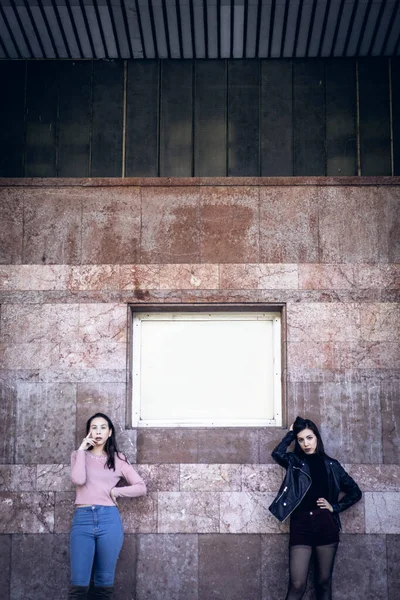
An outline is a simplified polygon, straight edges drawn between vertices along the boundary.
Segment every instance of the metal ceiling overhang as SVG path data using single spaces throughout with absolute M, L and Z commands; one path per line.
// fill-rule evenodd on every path
M 0 59 L 185 59 L 260 58 L 367 57 L 400 56 L 400 0 L 0 0 Z

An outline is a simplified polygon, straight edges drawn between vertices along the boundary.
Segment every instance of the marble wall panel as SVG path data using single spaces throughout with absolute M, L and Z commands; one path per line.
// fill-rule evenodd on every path
M 400 305 L 396 303 L 383 303 L 366 304 L 361 307 L 361 335 L 364 340 L 375 342 L 387 341 L 392 342 L 398 342 L 400 335 Z
M 364 494 L 365 500 L 365 509 L 366 533 L 371 533 L 378 534 L 382 533 L 393 534 L 400 534 L 400 492 L 367 492 Z
M 83 369 L 98 369 L 99 371 L 108 370 L 119 370 L 126 369 L 126 344 L 124 343 L 109 341 L 104 341 L 97 343 L 87 343 L 80 342 L 69 344 L 62 344 L 59 348 L 58 367 L 67 370 L 79 371 Z
M 69 276 L 67 283 L 67 289 L 73 292 L 90 290 L 91 291 L 105 291 L 118 290 L 120 286 L 120 270 L 119 265 L 113 265 L 104 264 L 100 265 L 87 265 L 76 267 L 70 267 Z
M 66 597 L 69 584 L 69 562 L 68 535 L 46 535 L 19 535 L 13 536 L 12 547 L 12 560 L 13 564 L 11 580 L 11 589 L 10 600 L 26 599 L 33 600 L 42 600 L 57 597 L 62 598 Z
M 146 496 L 131 499 L 129 498 L 119 499 L 118 505 L 124 526 L 124 531 L 131 533 L 157 533 L 158 503 L 158 494 L 149 492 Z
M 136 600 L 142 600 L 152 599 L 157 600 L 198 600 L 198 548 L 197 535 L 165 534 L 161 535 L 138 535 L 137 565 L 137 579 Z
M 128 312 L 126 304 L 109 304 L 81 304 L 79 307 L 79 339 L 85 344 L 93 344 L 110 341 L 127 344 L 127 326 Z
M 289 426 L 295 419 L 298 415 L 305 416 L 305 415 L 316 423 L 321 423 L 321 413 L 320 409 L 321 397 L 321 382 L 303 381 L 297 381 L 295 382 L 289 382 L 287 386 L 287 396 L 288 400 L 287 417 L 287 422 Z M 277 443 L 280 441 L 277 437 Z
M 260 188 L 260 262 L 269 263 L 312 263 L 318 261 L 318 188 L 312 187 L 277 187 L 269 186 Z
M 12 345 L 7 345 L 3 347 L 3 353 L 2 364 L 3 368 L 13 370 L 28 370 L 51 369 L 56 366 L 59 366 L 60 358 L 60 348 L 58 343 L 37 342 L 29 342 L 27 343 L 20 343 Z
M 261 552 L 260 535 L 242 535 L 238 536 L 224 535 L 204 535 L 199 537 L 199 600 L 232 600 L 255 599 L 261 597 Z
M 12 289 L 13 289 L 12 282 L 12 275 L 15 269 L 16 268 L 14 268 L 7 264 L 8 265 L 0 265 L 0 292 L 2 291 L 6 291 Z
M 361 598 L 365 600 L 387 600 L 387 565 L 385 535 L 365 535 L 343 534 L 339 545 L 333 577 L 333 596 L 339 598 Z
M 66 341 L 70 342 L 78 339 L 79 311 L 79 305 L 44 304 L 40 305 L 6 304 L 1 307 L 1 339 L 9 345 L 39 343 L 59 344 Z
M 388 262 L 395 263 L 400 263 L 400 221 L 399 198 L 398 188 L 394 186 L 393 186 L 380 190 L 380 195 L 385 197 L 387 202 L 385 215 L 388 225 Z
M 12 564 L 11 559 L 11 547 L 12 539 L 10 535 L 0 535 L 0 588 L 2 595 L 3 600 L 10 600 L 10 591 L 11 569 Z
M 400 265 L 396 264 L 366 265 L 360 264 L 354 270 L 355 280 L 357 287 L 362 288 L 394 289 L 400 289 Z
M 363 491 L 373 492 L 378 491 L 400 491 L 400 465 L 396 464 L 392 464 L 388 465 L 384 464 L 375 465 L 371 464 L 361 464 L 357 465 L 345 465 L 345 467 L 348 472 L 355 480 Z
M 377 187 L 359 186 L 355 187 L 330 187 L 320 188 L 319 197 L 320 263 L 380 263 L 397 262 L 389 260 L 389 249 L 391 222 L 388 212 L 388 189 Z
M 63 533 L 68 533 L 70 530 L 75 507 L 74 503 L 75 499 L 75 491 L 61 492 L 55 492 L 54 509 L 54 532 L 58 534 Z
M 262 592 L 260 598 L 263 600 L 282 600 L 285 596 L 287 591 L 289 576 L 289 559 L 288 546 L 289 544 L 288 535 L 285 534 L 281 535 L 261 535 L 261 564 Z M 309 588 L 303 600 L 309 600 Z
M 139 429 L 137 441 L 137 457 L 138 463 L 194 463 L 198 462 L 198 431 L 190 429 L 164 429 Z
M 397 600 L 400 587 L 400 569 L 397 567 L 400 563 L 400 535 L 386 535 L 387 557 L 388 595 L 388 600 Z
M 200 465 L 181 464 L 180 469 L 180 491 L 189 492 L 199 492 L 240 491 L 241 487 L 241 465 L 224 464 Z
M 82 264 L 127 264 L 136 262 L 140 251 L 141 203 L 141 189 L 137 187 L 114 187 L 112 188 L 95 188 L 86 191 L 85 198 L 82 204 Z
M 337 290 L 344 289 L 352 289 L 355 284 L 355 273 L 356 269 L 352 265 L 344 264 L 337 265 L 323 264 L 301 264 L 298 266 L 299 274 L 299 289 L 333 289 Z
M 259 263 L 259 192 L 257 187 L 203 187 L 201 191 L 201 200 L 200 204 L 201 218 L 200 241 L 200 262 L 220 263 Z
M 246 463 L 259 463 L 258 429 L 246 428 L 241 429 L 236 428 L 200 429 L 198 433 L 198 461 L 191 461 L 208 464 L 218 463 L 222 464 L 227 463 L 239 464 Z
M 192 492 L 160 492 L 158 495 L 158 533 L 215 533 L 219 531 L 219 495 L 215 493 L 204 492 L 200 494 Z
M 169 187 L 155 188 L 147 187 L 142 189 L 142 210 L 141 249 L 138 263 L 195 263 L 200 262 L 199 230 L 200 226 L 200 193 L 199 188 L 193 187 L 167 188 Z
M 365 501 L 363 497 L 361 500 L 347 510 L 340 513 L 341 524 L 343 533 L 356 534 L 362 534 L 366 533 L 365 520 Z
M 179 491 L 180 467 L 179 465 L 165 464 L 153 464 L 147 465 L 143 464 L 139 464 L 136 468 L 139 474 L 143 479 L 145 481 L 148 493 L 150 492 L 165 491 Z
M 287 338 L 289 342 L 344 342 L 358 342 L 360 339 L 360 307 L 356 305 L 317 303 L 297 304 L 289 303 L 287 313 Z
M 220 267 L 220 288 L 226 289 L 298 289 L 299 283 L 299 273 L 298 266 L 294 264 L 222 264 Z
M 158 290 L 160 287 L 160 273 L 163 265 L 152 264 L 148 265 L 142 264 L 138 264 L 134 265 L 119 265 L 119 272 L 120 290 L 132 290 L 134 293 L 134 298 L 138 300 L 146 300 L 148 297 L 148 290 Z
M 204 265 L 186 264 L 181 265 L 161 265 L 159 272 L 159 283 L 160 289 L 219 289 L 219 265 Z
M 74 487 L 70 478 L 70 463 L 66 464 L 39 464 L 34 467 L 36 471 L 36 485 L 38 491 L 50 491 L 57 492 L 72 491 Z
M 115 575 L 114 600 L 132 600 L 135 596 L 137 577 L 136 571 L 137 559 L 137 536 L 132 534 L 125 534 L 123 546 L 118 561 Z
M 19 190 L 15 189 L 0 188 L 0 210 L 1 214 L 0 229 L 0 264 L 17 264 L 22 262 L 23 242 L 23 225 L 24 199 Z
M 14 461 L 16 434 L 17 436 L 16 423 L 17 389 L 12 375 L 5 369 L 0 372 L 0 464 L 4 464 L 13 463 Z M 1 345 L 0 347 L 0 363 L 1 362 Z
M 284 533 L 288 531 L 288 523 L 280 523 L 270 512 L 268 508 L 274 499 L 276 494 L 272 493 L 248 492 L 223 492 L 220 496 L 220 529 L 221 533 L 243 534 L 246 533 Z
M 36 490 L 36 467 L 28 465 L 0 465 L 0 490 L 6 492 L 31 491 Z
M 24 264 L 79 264 L 81 260 L 82 210 L 82 194 L 80 188 L 31 188 L 26 196 L 24 212 L 23 258 Z
M 255 465 L 242 465 L 242 483 L 241 490 L 247 492 L 276 492 L 278 491 L 284 477 L 285 471 L 279 466 L 275 464 L 271 465 Z
M 76 386 L 72 384 L 49 384 L 21 382 L 17 384 L 18 393 L 17 416 L 16 462 L 25 463 L 60 463 L 60 458 L 64 460 L 69 457 L 75 445 L 74 437 L 76 408 Z
M 34 264 L 32 265 L 17 265 L 12 268 L 9 274 L 7 281 L 3 281 L 3 289 L 7 289 L 19 291 L 50 291 L 63 290 L 67 289 L 69 278 L 70 280 L 71 267 L 67 265 L 41 265 Z
M 253 462 L 258 462 L 262 464 L 275 464 L 275 462 L 272 458 L 271 454 L 273 450 L 277 444 L 282 438 L 285 432 L 280 428 L 266 428 L 268 427 L 259 430 L 259 460 Z M 254 461 L 252 461 L 246 461 L 250 463 Z
M 54 529 L 54 494 L 50 493 L 24 492 L 0 492 L 0 533 L 51 533 Z
M 400 404 L 399 400 L 400 394 L 400 379 L 398 375 L 397 376 L 387 377 L 380 385 L 380 396 L 381 404 L 380 409 L 382 424 L 383 462 L 387 464 L 400 464 Z

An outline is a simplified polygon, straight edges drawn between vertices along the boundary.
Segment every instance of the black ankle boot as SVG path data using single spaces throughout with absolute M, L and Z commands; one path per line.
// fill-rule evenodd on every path
M 94 594 L 93 597 L 96 600 L 111 600 L 113 596 L 114 587 L 96 587 L 96 585 L 93 589 Z
M 87 600 L 87 596 L 89 588 L 84 586 L 70 586 L 68 598 L 68 600 Z

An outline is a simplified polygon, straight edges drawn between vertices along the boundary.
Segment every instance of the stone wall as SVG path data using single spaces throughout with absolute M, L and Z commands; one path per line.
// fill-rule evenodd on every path
M 4 600 L 43 600 L 66 597 L 68 582 L 68 534 L 74 495 L 69 478 L 69 455 L 82 438 L 85 419 L 99 408 L 113 417 L 121 446 L 148 483 L 148 496 L 132 501 L 121 501 L 126 537 L 117 573 L 117 600 L 282 600 L 287 580 L 287 524 L 280 525 L 267 510 L 281 482 L 282 470 L 271 461 L 270 452 L 286 430 L 277 428 L 132 430 L 126 427 L 128 318 L 130 305 L 198 303 L 282 303 L 286 306 L 284 392 L 285 425 L 300 413 L 320 422 L 327 452 L 342 461 L 364 490 L 363 500 L 343 515 L 343 531 L 334 578 L 335 599 L 395 600 L 400 584 L 400 518 L 399 289 L 400 285 L 399 178 L 390 178 L 294 179 L 0 180 L 0 358 L 1 362 L 0 447 L 0 590 Z M 307 600 L 313 598 L 311 576 Z

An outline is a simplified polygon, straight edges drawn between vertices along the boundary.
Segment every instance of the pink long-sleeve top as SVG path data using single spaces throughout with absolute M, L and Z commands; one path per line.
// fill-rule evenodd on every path
M 138 497 L 146 494 L 146 487 L 144 482 L 134 469 L 129 463 L 115 455 L 115 472 L 111 469 L 105 468 L 107 457 L 97 457 L 86 451 L 80 450 L 73 452 L 71 456 L 71 478 L 76 487 L 76 495 L 75 504 L 90 505 L 115 506 L 110 494 L 113 488 L 115 498 L 124 497 Z M 125 479 L 128 485 L 124 487 L 115 487 L 122 477 Z

